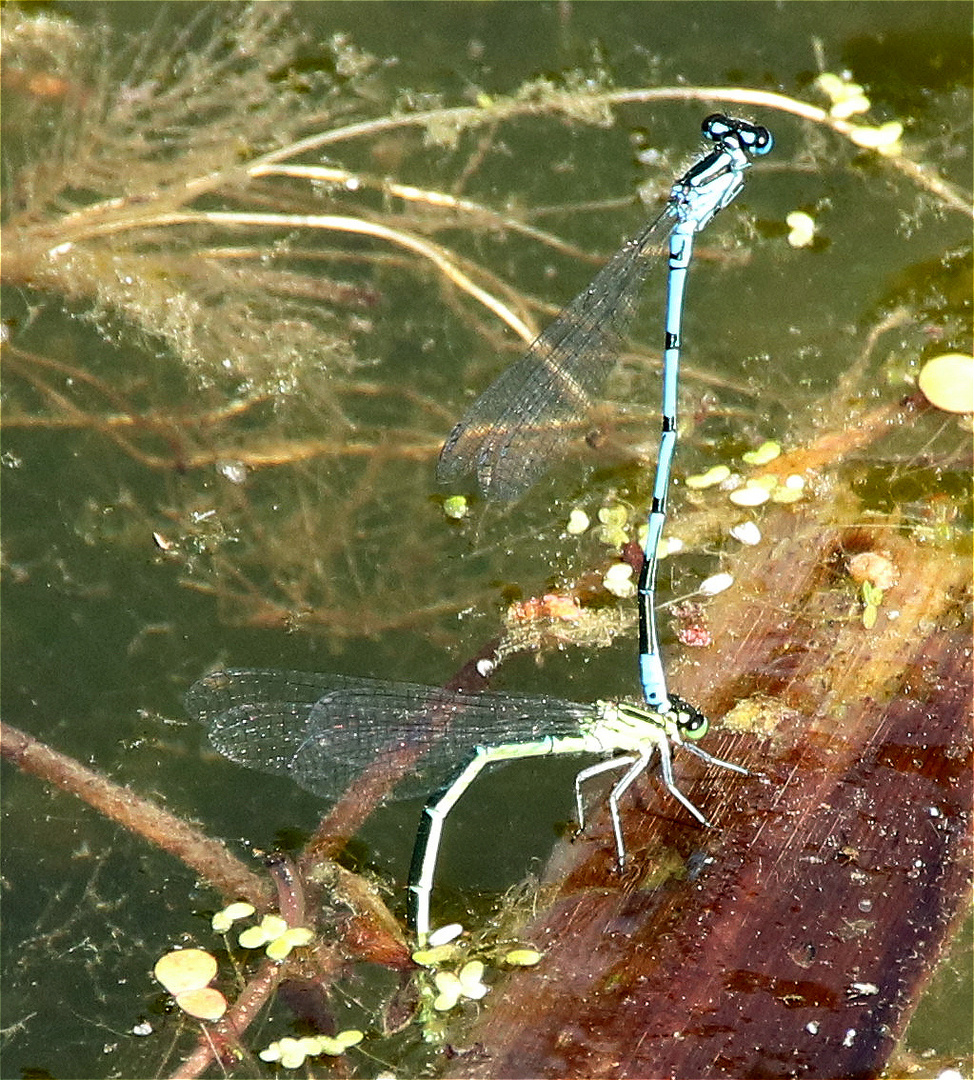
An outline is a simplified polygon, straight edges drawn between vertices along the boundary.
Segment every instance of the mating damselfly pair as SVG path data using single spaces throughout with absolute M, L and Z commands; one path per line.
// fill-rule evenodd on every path
M 668 253 L 662 384 L 662 429 L 639 588 L 639 668 L 646 707 L 614 702 L 580 704 L 556 699 L 495 694 L 463 695 L 415 685 L 290 672 L 230 671 L 210 675 L 191 687 L 186 704 L 208 727 L 213 745 L 230 759 L 259 770 L 288 775 L 313 793 L 332 799 L 368 767 L 386 759 L 407 763 L 398 794 L 435 791 L 424 810 L 415 848 L 409 886 L 413 927 L 422 943 L 429 937 L 431 896 L 442 829 L 448 813 L 484 767 L 494 762 L 559 754 L 608 754 L 610 758 L 580 771 L 574 785 L 579 828 L 584 828 L 583 782 L 605 771 L 624 769 L 608 798 L 619 865 L 626 859 L 618 801 L 658 753 L 663 786 L 703 825 L 707 819 L 676 787 L 671 768 L 671 744 L 686 747 L 708 763 L 746 774 L 742 767 L 714 758 L 693 743 L 705 734 L 709 723 L 698 711 L 668 692 L 658 641 L 655 610 L 657 554 L 667 510 L 667 492 L 677 436 L 677 398 L 684 291 L 695 235 L 740 193 L 751 157 L 771 150 L 772 135 L 760 125 L 714 113 L 703 122 L 703 136 L 714 146 L 673 185 L 669 199 L 657 219 L 626 243 L 518 360 L 480 396 L 447 439 L 439 460 L 439 479 L 448 482 L 472 470 L 486 497 L 509 500 L 522 495 L 576 430 L 619 352 L 655 252 L 665 244 Z
M 399 763 L 402 767 L 393 792 L 400 798 L 433 792 L 424 809 L 416 841 L 409 882 L 410 920 L 421 945 L 430 933 L 430 903 L 443 825 L 453 806 L 486 766 L 500 762 L 553 755 L 608 754 L 613 756 L 581 770 L 575 779 L 575 800 L 579 831 L 586 827 L 582 784 L 611 769 L 623 772 L 608 796 L 618 864 L 625 865 L 626 853 L 618 801 L 658 753 L 663 786 L 703 825 L 709 824 L 703 813 L 677 788 L 672 771 L 670 744 L 684 746 L 706 762 L 746 775 L 747 770 L 706 753 L 694 743 L 705 735 L 709 724 L 699 712 L 673 696 L 671 711 L 665 714 L 621 702 L 579 703 L 541 696 L 518 696 L 500 693 L 462 694 L 420 685 L 301 672 L 251 669 L 220 671 L 200 679 L 187 693 L 187 709 L 207 727 L 211 744 L 228 759 L 259 771 L 287 776 L 314 794 L 331 801 L 370 767 Z

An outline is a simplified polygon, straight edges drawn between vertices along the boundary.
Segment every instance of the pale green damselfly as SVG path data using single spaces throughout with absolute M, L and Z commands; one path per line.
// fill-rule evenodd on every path
M 585 704 L 541 696 L 518 696 L 502 693 L 462 694 L 427 686 L 313 673 L 256 669 L 220 671 L 204 677 L 187 692 L 187 710 L 207 726 L 211 743 L 224 757 L 253 769 L 288 776 L 314 795 L 336 800 L 353 780 L 378 765 L 400 763 L 404 775 L 396 775 L 395 798 L 429 795 L 418 831 L 409 880 L 410 920 L 422 947 L 430 934 L 430 901 L 443 825 L 454 804 L 488 764 L 550 755 L 609 754 L 614 756 L 579 771 L 574 784 L 579 831 L 586 825 L 582 785 L 597 774 L 616 769 L 625 770 L 607 796 L 619 867 L 626 863 L 618 800 L 658 754 L 663 785 L 703 826 L 710 823 L 674 784 L 670 744 L 684 746 L 707 763 L 747 775 L 745 768 L 714 757 L 694 744 L 707 733 L 709 722 L 697 710 L 672 696 L 673 708 L 665 714 L 627 703 L 601 701 Z

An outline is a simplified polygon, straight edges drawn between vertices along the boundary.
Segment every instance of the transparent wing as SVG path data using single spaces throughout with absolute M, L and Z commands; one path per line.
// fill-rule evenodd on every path
M 235 670 L 209 675 L 190 688 L 186 698 L 188 711 L 207 726 L 211 743 L 221 754 L 242 765 L 260 771 L 287 776 L 319 797 L 335 799 L 367 768 L 408 755 L 417 759 L 394 791 L 397 798 L 430 793 L 447 780 L 479 744 L 493 746 L 545 737 L 576 734 L 595 713 L 594 706 L 545 697 L 496 694 L 463 695 L 419 685 L 298 672 L 266 670 Z
M 484 495 L 501 501 L 518 498 L 539 478 L 565 443 L 580 433 L 595 396 L 616 361 L 624 337 L 635 312 L 639 293 L 662 237 L 670 230 L 671 212 L 668 206 L 651 225 L 623 245 L 583 292 L 578 295 L 538 337 L 523 356 L 503 372 L 474 403 L 452 431 L 441 452 L 437 472 L 440 482 L 451 482 L 472 470 Z

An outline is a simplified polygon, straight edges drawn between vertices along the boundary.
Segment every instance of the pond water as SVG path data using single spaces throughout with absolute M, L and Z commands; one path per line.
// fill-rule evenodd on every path
M 469 484 L 443 489 L 434 480 L 438 447 L 471 401 L 524 347 L 498 306 L 540 329 L 644 223 L 700 149 L 699 122 L 716 109 L 747 116 L 773 130 L 775 150 L 752 168 L 743 195 L 704 232 L 689 282 L 672 530 L 693 505 L 681 481 L 774 439 L 789 447 L 841 427 L 851 415 L 910 394 L 924 358 L 970 348 L 970 5 L 950 3 L 309 3 L 275 10 L 271 29 L 191 4 L 48 4 L 33 37 L 8 7 L 4 68 L 5 222 L 24 227 L 4 248 L 36 255 L 36 211 L 65 253 L 41 278 L 5 271 L 3 301 L 12 358 L 4 367 L 4 719 L 249 851 L 296 845 L 316 827 L 321 802 L 286 780 L 243 770 L 215 756 L 180 704 L 188 685 L 215 666 L 293 668 L 441 685 L 501 632 L 510 603 L 595 583 L 616 555 L 595 526 L 578 535 L 566 528 L 571 511 L 619 510 L 631 540 L 648 504 L 655 450 L 664 273 L 652 274 L 621 364 L 608 383 L 598 448 L 582 441 L 518 504 L 486 505 Z M 142 1019 L 166 1031 L 162 995 L 147 973 L 171 944 L 205 939 L 218 898 L 172 859 L 4 763 L 5 1075 L 153 1075 L 174 1067 L 163 1044 L 130 1034 Z M 572 813 L 572 762 L 511 766 L 462 801 L 442 861 L 446 889 L 498 894 L 539 866 Z M 860 500 L 863 512 L 899 510 L 908 525 L 948 529 L 968 545 L 967 435 L 952 415 L 927 413 L 867 456 L 838 466 L 817 497 Z M 632 605 L 600 592 L 602 620 L 508 659 L 493 688 L 585 701 L 638 694 Z M 815 79 L 824 70 L 863 86 L 871 106 L 854 124 L 903 123 L 902 153 L 882 157 L 780 102 L 829 106 Z M 383 806 L 351 846 L 356 859 L 388 884 L 398 913 L 419 803 Z M 716 525 L 662 565 L 661 603 L 682 599 L 723 566 Z M 283 142 L 360 123 L 362 130 L 286 160 L 335 170 L 329 176 L 230 173 Z M 124 196 L 127 209 L 79 238 L 65 212 Z M 924 1037 L 938 1054 L 963 1053 L 956 1041 L 958 995 Z M 397 1071 L 427 1068 L 426 1050 L 381 1043 Z M 793 247 L 786 215 L 801 209 L 815 219 L 815 242 Z M 222 168 L 228 178 L 186 203 L 181 185 Z M 457 520 L 443 512 L 446 495 L 468 494 L 469 514 Z M 677 627 L 663 616 L 664 651 L 678 652 Z M 497 300 L 491 311 L 466 284 L 470 280 Z M 380 1065 L 361 1057 L 354 1068 L 371 1076 Z M 781 95 L 759 106 L 744 91 Z M 163 217 L 191 205 L 192 221 Z

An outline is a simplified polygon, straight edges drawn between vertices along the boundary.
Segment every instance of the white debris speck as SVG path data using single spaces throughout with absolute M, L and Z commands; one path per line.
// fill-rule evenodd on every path
M 786 215 L 786 222 L 790 230 L 788 237 L 788 243 L 794 247 L 803 247 L 812 245 L 815 234 L 815 221 L 811 216 L 803 211 L 793 211 Z
M 657 546 L 657 558 L 661 559 L 673 554 L 676 554 L 683 550 L 685 546 L 683 540 L 678 537 L 662 538 Z
M 630 598 L 635 594 L 636 588 L 632 580 L 633 572 L 633 567 L 627 563 L 618 562 L 612 565 L 603 576 L 603 586 L 609 593 L 623 599 Z
M 587 530 L 590 525 L 590 518 L 583 510 L 576 508 L 570 512 L 566 532 L 570 535 L 579 535 Z
M 702 582 L 697 589 L 698 593 L 708 596 L 713 596 L 724 591 L 732 586 L 734 582 L 733 574 L 722 572 L 713 575 Z
M 747 546 L 755 546 L 761 542 L 762 535 L 758 526 L 753 521 L 744 521 L 730 528 L 730 535 L 741 543 Z
M 770 493 L 766 487 L 749 483 L 747 485 L 730 493 L 729 498 L 734 505 L 745 507 L 755 507 L 761 505 L 770 499 Z
M 457 923 L 451 923 L 437 929 L 429 934 L 428 942 L 429 946 L 434 948 L 440 945 L 447 944 L 453 941 L 463 933 L 463 928 L 461 924 Z
M 239 462 L 222 462 L 217 465 L 217 469 L 219 473 L 231 482 L 237 484 L 243 483 L 247 477 L 247 467 L 243 464 Z

